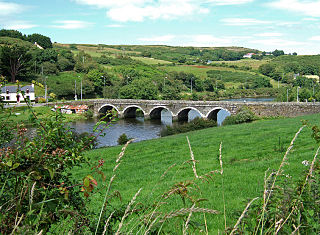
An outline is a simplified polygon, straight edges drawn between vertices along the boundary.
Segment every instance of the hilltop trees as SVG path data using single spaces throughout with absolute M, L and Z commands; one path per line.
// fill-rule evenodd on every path
M 50 38 L 46 36 L 44 36 L 40 34 L 34 33 L 36 34 L 32 34 L 27 36 L 27 40 L 33 43 L 37 42 L 37 44 L 38 44 L 42 47 L 46 49 L 49 48 L 53 48 L 52 43 Z
M 26 36 L 24 35 L 20 32 L 16 30 L 12 30 L 2 29 L 0 31 L 0 37 L 7 37 L 16 38 L 20 39 L 25 40 Z

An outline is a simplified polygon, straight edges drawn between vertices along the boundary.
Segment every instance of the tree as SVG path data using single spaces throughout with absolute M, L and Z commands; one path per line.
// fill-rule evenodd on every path
M 58 66 L 60 71 L 69 71 L 73 70 L 74 66 L 74 63 L 73 63 L 69 60 L 63 57 L 59 57 L 58 60 Z
M 96 92 L 101 93 L 102 89 L 104 85 L 104 81 L 103 74 L 100 70 L 96 69 L 92 69 L 94 70 L 89 71 L 86 77 L 87 77 L 87 79 L 91 81 L 93 84 L 95 88 Z
M 271 53 L 275 56 L 275 57 L 280 56 L 285 54 L 283 50 L 277 50 L 277 49 Z
M 52 74 L 58 74 L 58 69 L 56 65 L 56 64 L 46 61 L 47 62 L 43 62 L 41 65 L 43 72 L 43 73 L 47 75 Z
M 269 64 L 263 64 L 260 66 L 259 67 L 259 72 L 263 74 L 264 75 L 271 77 L 275 70 L 275 68 L 274 64 L 273 64 L 267 63 Z
M 1 66 L 3 70 L 4 75 L 10 76 L 11 78 L 11 82 L 15 82 L 17 76 L 22 75 L 27 72 L 28 69 L 30 68 L 31 62 L 32 57 L 27 48 L 22 46 L 17 45 L 14 45 L 10 46 L 3 46 L 1 49 L 0 60 L 1 58 Z
M 0 37 L 7 37 L 16 38 L 20 39 L 25 40 L 25 35 L 24 35 L 20 32 L 16 30 L 11 30 L 4 29 L 0 30 Z
M 155 84 L 153 82 L 146 78 L 141 78 L 143 79 L 138 79 L 134 80 L 131 84 L 123 86 L 120 90 L 120 94 L 121 98 L 134 99 L 147 99 L 152 100 L 157 99 L 157 88 Z
M 27 36 L 27 40 L 33 43 L 37 42 L 41 47 L 46 48 L 53 48 L 52 43 L 50 38 L 46 36 L 44 36 L 40 34 L 34 33 L 36 34 L 32 34 Z
M 152 55 L 150 51 L 143 51 L 141 54 L 141 56 L 146 57 L 151 57 L 151 55 Z

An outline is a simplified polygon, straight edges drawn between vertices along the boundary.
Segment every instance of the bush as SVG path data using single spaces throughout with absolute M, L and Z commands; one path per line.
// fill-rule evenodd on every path
M 83 113 L 83 117 L 84 115 L 86 119 L 90 119 L 93 118 L 93 111 L 89 109 L 87 111 Z
M 240 109 L 239 113 L 235 114 L 237 115 L 233 115 L 226 117 L 227 118 L 223 121 L 223 125 L 231 125 L 243 123 L 250 122 L 256 120 L 257 118 L 253 112 L 247 107 L 244 107 Z
M 124 145 L 125 144 L 130 140 L 124 132 L 122 135 L 120 135 L 117 141 L 119 145 Z
M 180 125 L 167 126 L 166 128 L 162 130 L 160 134 L 162 137 L 165 136 L 171 135 L 188 132 L 191 131 L 203 129 L 217 126 L 217 122 L 213 120 L 208 120 L 201 118 L 198 117 L 187 123 Z

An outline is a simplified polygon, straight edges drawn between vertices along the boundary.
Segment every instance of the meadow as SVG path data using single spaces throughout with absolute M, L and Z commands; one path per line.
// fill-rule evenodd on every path
M 308 120 L 309 125 L 319 124 L 320 114 L 300 117 L 266 120 L 262 120 L 252 123 L 211 128 L 137 143 L 133 143 L 128 146 L 119 166 L 115 173 L 112 170 L 122 146 L 94 150 L 84 153 L 90 162 L 90 167 L 86 164 L 72 169 L 72 177 L 78 180 L 93 172 L 94 166 L 98 164 L 98 160 L 105 161 L 100 168 L 108 180 L 114 173 L 114 181 L 111 186 L 109 202 L 105 209 L 110 214 L 119 212 L 120 208 L 124 208 L 141 187 L 141 193 L 135 198 L 137 207 L 142 208 L 139 212 L 131 214 L 124 224 L 126 231 L 136 231 L 137 225 L 147 213 L 168 214 L 173 211 L 178 211 L 182 208 L 191 208 L 193 200 L 197 199 L 196 207 L 217 210 L 218 214 L 206 213 L 193 213 L 190 225 L 196 231 L 206 231 L 210 234 L 216 234 L 234 226 L 242 211 L 250 200 L 256 197 L 261 197 L 264 189 L 264 175 L 267 170 L 278 169 L 285 151 L 297 131 L 302 124 L 301 120 Z M 301 162 L 305 160 L 312 161 L 318 145 L 311 137 L 311 129 L 307 126 L 299 135 L 289 156 L 288 163 L 283 167 L 284 174 L 297 181 L 308 168 Z M 97 175 L 98 183 L 98 191 L 87 199 L 87 206 L 92 213 L 93 224 L 97 222 L 107 185 Z M 185 222 L 186 217 L 179 216 L 165 222 L 163 226 L 156 228 L 168 233 L 181 233 L 182 228 L 177 221 L 182 218 Z M 224 174 L 220 175 L 219 151 L 220 143 Z M 190 158 L 190 151 L 186 137 L 188 135 L 195 161 Z M 195 168 L 198 175 L 204 178 L 195 178 Z M 154 205 L 158 205 L 155 209 Z

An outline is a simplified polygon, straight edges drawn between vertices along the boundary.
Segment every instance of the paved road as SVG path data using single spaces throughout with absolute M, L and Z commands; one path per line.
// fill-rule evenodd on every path
M 4 105 L 4 109 L 5 108 L 20 107 L 27 106 L 27 104 L 23 103 L 19 103 L 21 104 L 8 104 Z M 45 103 L 34 103 L 30 105 L 33 107 L 37 107 L 46 106 L 47 104 Z M 49 106 L 50 105 L 55 103 L 48 103 Z

